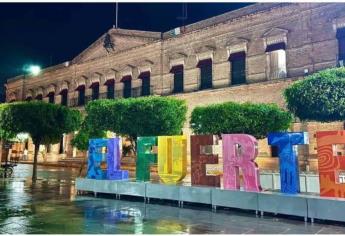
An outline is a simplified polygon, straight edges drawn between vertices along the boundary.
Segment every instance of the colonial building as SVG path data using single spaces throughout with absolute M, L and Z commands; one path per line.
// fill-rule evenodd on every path
M 81 108 L 90 100 L 108 98 L 112 99 L 152 95 L 173 96 L 187 100 L 189 114 L 195 106 L 228 101 L 245 102 L 276 103 L 285 108 L 282 91 L 295 80 L 303 79 L 304 76 L 329 67 L 342 66 L 345 58 L 345 3 L 259 3 L 163 33 L 121 29 L 111 29 L 81 53 L 70 61 L 45 69 L 37 76 L 18 76 L 7 80 L 6 89 L 6 98 L 8 102 L 19 100 L 30 100 L 34 99 Z M 313 122 L 301 123 L 296 121 L 290 129 L 294 131 L 309 131 L 310 145 L 301 148 L 301 162 L 306 161 L 312 170 L 316 166 L 314 134 L 316 130 L 344 129 L 342 122 L 325 124 Z M 258 164 L 263 168 L 270 168 L 278 163 L 275 150 L 267 145 L 267 140 L 260 140 Z M 71 135 L 66 135 L 60 145 L 54 145 L 50 152 L 55 154 L 62 153 L 68 157 L 79 155 L 69 144 Z M 188 121 L 184 129 L 185 134 L 191 134 Z

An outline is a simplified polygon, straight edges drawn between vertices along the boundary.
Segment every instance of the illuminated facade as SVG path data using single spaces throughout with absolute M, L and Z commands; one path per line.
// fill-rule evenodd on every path
M 282 91 L 295 80 L 302 79 L 306 75 L 329 67 L 342 66 L 345 58 L 345 3 L 261 3 L 253 5 L 163 33 L 120 29 L 111 29 L 72 60 L 43 70 L 39 76 L 18 76 L 7 80 L 6 89 L 6 101 L 39 99 L 82 109 L 87 102 L 95 99 L 145 96 L 150 95 L 173 96 L 187 100 L 189 114 L 195 106 L 228 101 L 274 103 L 285 107 Z M 300 163 L 310 169 L 316 169 L 316 142 L 313 136 L 316 131 L 329 130 L 342 130 L 344 126 L 342 122 L 325 124 L 315 122 L 301 123 L 295 121 L 290 131 L 308 131 L 311 138 L 309 145 L 300 148 Z M 72 134 L 64 136 L 60 144 L 52 145 L 47 155 L 50 160 L 58 160 L 61 156 L 72 157 L 85 155 L 71 147 L 70 142 Z M 256 160 L 261 168 L 278 168 L 278 160 L 276 151 L 267 144 L 267 140 L 259 140 L 259 156 Z M 190 135 L 189 123 L 185 123 L 184 134 Z M 188 153 L 191 147 L 187 143 Z

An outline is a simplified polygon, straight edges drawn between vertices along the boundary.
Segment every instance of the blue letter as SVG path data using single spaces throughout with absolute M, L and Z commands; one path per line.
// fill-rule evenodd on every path
M 274 146 L 278 146 L 279 156 L 280 170 L 281 188 L 281 192 L 284 193 L 295 194 L 300 192 L 299 173 L 298 156 L 297 145 L 308 144 L 308 133 L 304 132 L 286 132 L 284 133 L 270 133 L 268 136 L 268 144 Z
M 90 139 L 89 142 L 89 152 L 88 165 L 87 178 L 94 179 L 105 179 L 106 175 L 105 171 L 102 170 L 101 166 L 102 162 L 106 162 L 106 149 L 108 140 L 106 139 Z
M 107 151 L 107 179 L 114 180 L 119 180 L 128 179 L 128 171 L 119 169 L 121 165 L 120 158 L 120 146 L 119 148 L 120 143 L 120 139 L 118 138 L 112 138 L 108 140 Z

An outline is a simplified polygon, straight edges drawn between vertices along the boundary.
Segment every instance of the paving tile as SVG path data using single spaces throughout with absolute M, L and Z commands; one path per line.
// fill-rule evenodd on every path
M 257 217 L 253 211 L 244 212 L 228 209 L 224 210 L 220 209 L 215 213 L 206 207 L 202 208 L 194 206 L 182 208 L 178 208 L 176 203 L 157 204 L 145 204 L 141 202 L 126 200 L 115 200 L 109 195 L 109 199 L 80 196 L 75 197 L 72 190 L 73 186 L 73 181 L 76 175 L 73 171 L 65 168 L 49 168 L 39 167 L 39 181 L 34 185 L 30 182 L 31 166 L 25 165 L 19 165 L 16 170 L 16 177 L 10 180 L 0 181 L 0 233 L 17 233 L 90 234 L 138 234 L 142 233 L 147 234 L 207 234 L 302 234 L 334 234 L 345 233 L 345 225 L 329 223 L 304 223 L 303 219 L 299 220 L 271 216 Z

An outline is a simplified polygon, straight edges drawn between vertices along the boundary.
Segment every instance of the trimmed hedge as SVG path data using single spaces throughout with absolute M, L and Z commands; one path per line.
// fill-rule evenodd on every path
M 292 118 L 290 113 L 283 110 L 275 104 L 259 104 L 245 103 L 241 104 L 232 102 L 228 102 L 220 104 L 215 104 L 203 107 L 197 107 L 192 111 L 191 120 L 191 127 L 195 134 L 216 134 L 241 133 L 250 134 L 259 139 L 265 138 L 269 132 L 278 131 L 284 131 L 288 129 L 292 121 Z
M 134 140 L 139 136 L 175 135 L 181 134 L 183 125 L 186 119 L 187 106 L 184 100 L 168 97 L 148 96 L 148 97 L 117 99 L 96 100 L 88 103 L 86 107 L 87 114 L 84 127 L 87 127 L 87 130 L 81 131 L 84 141 L 80 143 L 77 147 L 87 147 L 86 140 L 93 135 L 89 132 L 91 131 L 95 134 L 99 132 L 100 135 L 102 131 L 111 131 L 122 136 L 128 136 Z
M 284 95 L 286 100 L 288 109 L 297 117 L 304 121 L 311 120 L 324 122 L 341 121 L 345 120 L 345 67 L 341 67 L 339 68 L 335 68 L 327 69 L 311 75 L 300 81 L 295 82 L 284 91 Z

